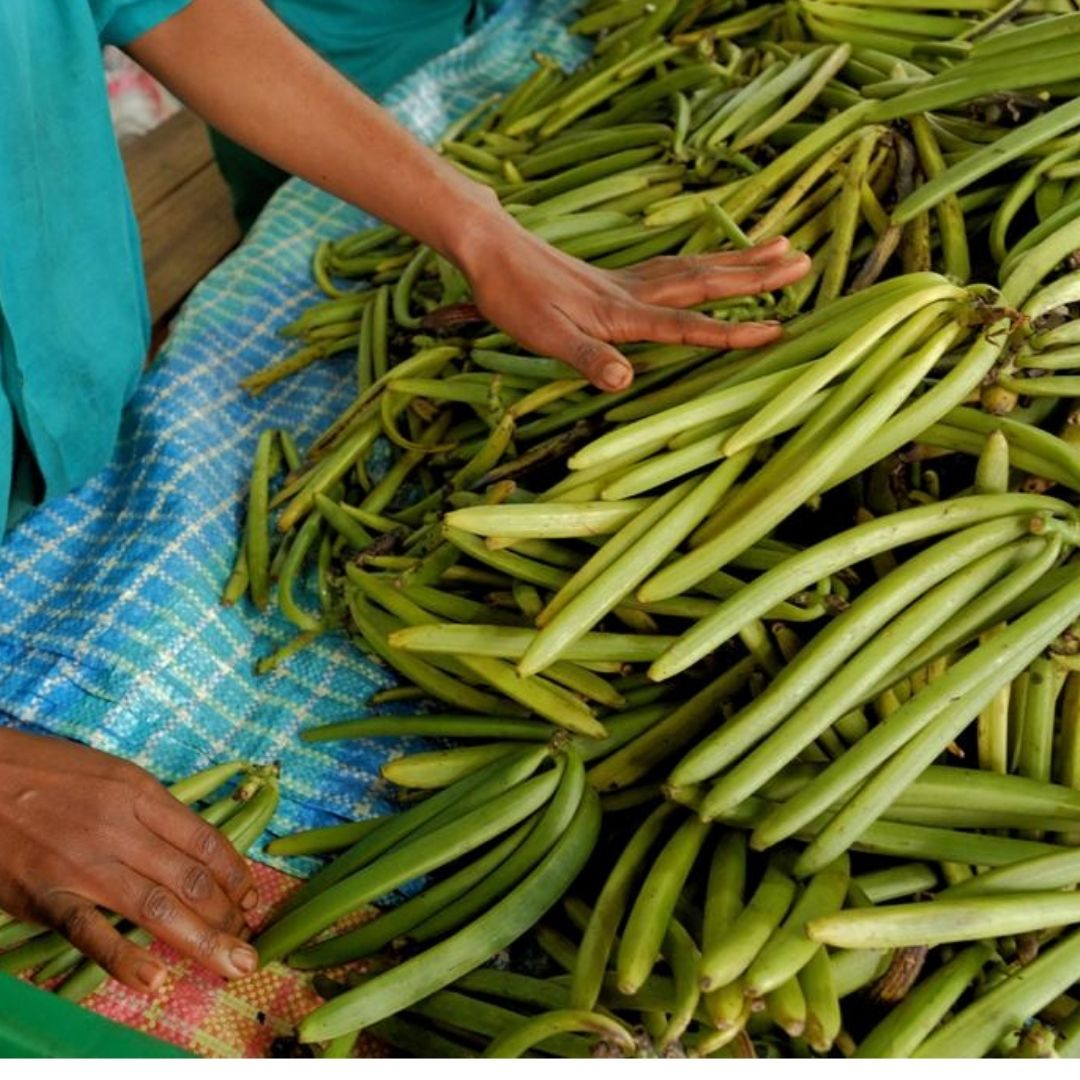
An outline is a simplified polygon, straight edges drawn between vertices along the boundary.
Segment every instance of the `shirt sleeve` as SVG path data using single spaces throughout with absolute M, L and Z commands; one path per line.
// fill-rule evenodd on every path
M 89 0 L 102 44 L 107 44 L 122 47 L 171 17 L 187 6 L 192 0 Z

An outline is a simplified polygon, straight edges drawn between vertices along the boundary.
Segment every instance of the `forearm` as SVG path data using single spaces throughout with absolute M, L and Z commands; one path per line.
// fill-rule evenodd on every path
M 468 236 L 478 228 L 515 228 L 487 189 L 468 179 L 396 123 L 393 118 L 296 38 L 259 0 L 193 0 L 189 7 L 132 43 L 130 53 L 204 118 L 233 139 L 285 169 L 403 229 L 459 263 L 468 263 Z
M 406 132 L 392 118 L 295 38 L 258 0 L 193 0 L 190 6 L 132 44 L 130 52 L 212 124 L 265 158 L 400 228 L 456 263 L 469 280 L 474 302 L 485 317 L 531 351 L 567 361 L 603 390 L 624 390 L 634 377 L 630 363 L 611 343 L 647 340 L 699 345 L 708 348 L 743 348 L 768 343 L 781 333 L 777 324 L 728 326 L 697 312 L 680 310 L 712 299 L 778 289 L 804 276 L 810 265 L 805 255 L 789 254 L 784 240 L 750 250 L 701 257 L 662 258 L 620 271 L 602 271 L 564 254 L 518 225 L 499 205 L 491 190 L 468 179 Z

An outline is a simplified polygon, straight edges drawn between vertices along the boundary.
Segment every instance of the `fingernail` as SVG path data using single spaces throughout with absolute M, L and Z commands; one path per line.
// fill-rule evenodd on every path
M 137 965 L 135 974 L 137 979 L 147 992 L 154 993 L 158 991 L 166 978 L 166 971 L 159 965 L 149 961 L 142 961 Z
M 604 384 L 612 388 L 622 388 L 627 382 L 627 372 L 625 366 L 616 362 L 612 362 L 605 366 L 602 372 L 601 378 Z
M 258 965 L 258 959 L 257 955 L 253 949 L 238 947 L 231 951 L 230 958 L 233 966 L 236 970 L 245 975 L 250 974 L 255 971 Z
M 252 887 L 245 894 L 240 902 L 242 910 L 247 911 L 251 910 L 258 903 L 258 892 L 256 888 Z

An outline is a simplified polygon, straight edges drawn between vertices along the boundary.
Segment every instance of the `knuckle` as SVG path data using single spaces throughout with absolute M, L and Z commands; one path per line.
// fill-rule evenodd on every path
M 126 801 L 131 807 L 134 814 L 138 817 L 142 808 L 151 806 L 159 800 L 163 789 L 154 779 L 142 770 L 132 766 L 131 769 L 116 777 Z
M 120 970 L 127 948 L 127 944 L 124 939 L 116 935 L 104 947 L 97 958 L 99 965 L 111 974 L 115 974 Z
M 608 330 L 608 336 L 613 340 L 623 341 L 633 339 L 637 334 L 640 317 L 640 307 L 636 304 L 631 305 L 627 304 L 617 306 L 610 311 L 607 318 Z M 606 349 L 599 343 L 593 343 L 594 356 L 593 364 L 607 358 Z
M 671 326 L 680 343 L 687 344 L 698 326 L 698 321 L 694 313 L 682 311 L 671 312 L 670 319 Z
M 183 874 L 181 885 L 182 894 L 185 898 L 195 901 L 203 901 L 210 897 L 212 890 L 212 884 L 210 874 L 203 866 L 193 864 L 188 866 Z
M 168 890 L 162 886 L 153 886 L 145 892 L 140 905 L 140 910 L 143 918 L 151 922 L 158 923 L 170 922 L 176 915 L 176 906 L 172 897 Z
M 113 778 L 126 787 L 133 788 L 142 793 L 146 792 L 154 782 L 147 772 L 132 763 L 124 761 L 118 761 L 114 767 Z
M 672 256 L 656 256 L 645 261 L 624 269 L 624 272 L 629 274 L 636 278 L 648 277 L 652 274 L 665 274 L 677 267 L 677 259 Z
M 602 354 L 602 348 L 598 342 L 585 339 L 577 342 L 571 351 L 570 363 L 576 368 L 584 372 L 588 372 L 598 365 Z
M 776 282 L 786 280 L 788 273 L 786 266 L 780 268 L 760 268 L 755 272 L 754 279 L 754 287 L 757 292 L 765 291 L 773 287 Z
M 226 885 L 231 893 L 236 893 L 241 889 L 247 887 L 251 879 L 247 865 L 237 856 L 236 860 L 231 864 L 226 874 Z
M 195 834 L 193 845 L 193 852 L 202 862 L 210 862 L 220 855 L 223 847 L 223 842 L 220 834 L 211 826 L 201 822 Z
M 60 912 L 58 928 L 63 936 L 74 943 L 85 940 L 93 921 L 94 909 L 88 904 L 75 902 L 69 905 Z
M 216 931 L 208 928 L 196 934 L 192 940 L 192 954 L 194 959 L 204 963 L 214 958 L 218 952 L 220 939 Z

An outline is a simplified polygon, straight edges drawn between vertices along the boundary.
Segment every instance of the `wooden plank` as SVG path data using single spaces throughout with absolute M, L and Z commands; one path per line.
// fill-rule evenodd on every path
M 126 142 L 120 147 L 136 213 L 139 218 L 195 176 L 214 160 L 206 126 L 193 112 L 184 109 L 147 134 Z
M 152 319 L 155 323 L 173 311 L 188 293 L 240 240 L 240 232 L 233 217 L 228 190 L 216 166 L 210 162 L 142 214 L 139 222 Z

